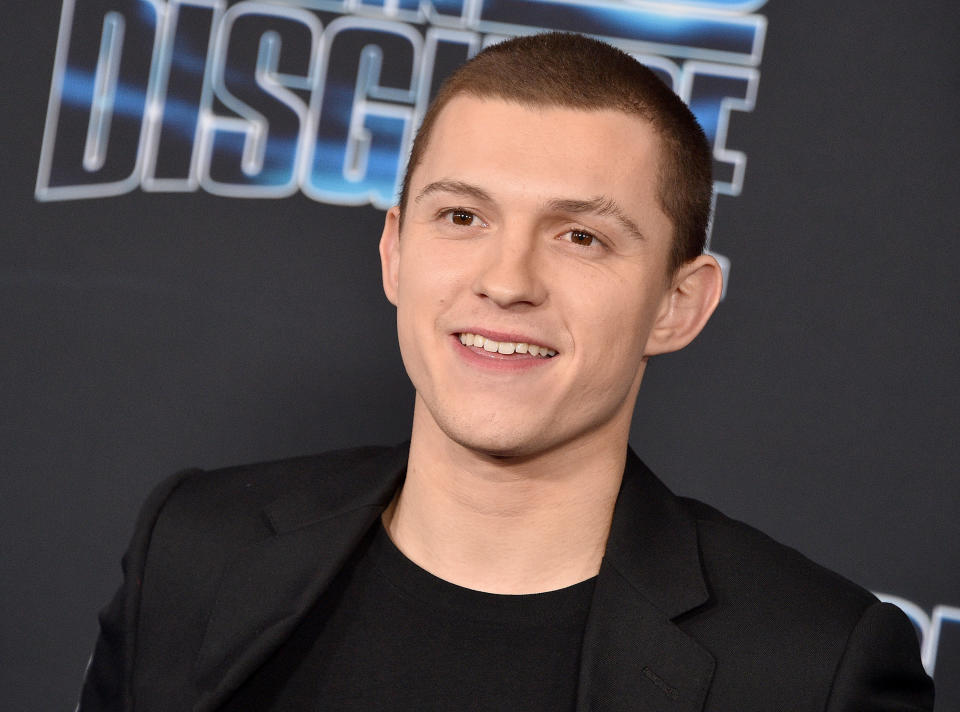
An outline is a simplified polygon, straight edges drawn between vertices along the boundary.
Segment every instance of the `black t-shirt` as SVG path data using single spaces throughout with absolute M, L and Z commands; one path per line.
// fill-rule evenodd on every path
M 289 639 L 231 699 L 226 709 L 250 711 L 385 710 L 512 710 L 561 712 L 575 707 L 580 649 L 595 578 L 552 592 L 523 595 L 501 595 L 480 592 L 453 585 L 416 566 L 397 549 L 379 524 Z

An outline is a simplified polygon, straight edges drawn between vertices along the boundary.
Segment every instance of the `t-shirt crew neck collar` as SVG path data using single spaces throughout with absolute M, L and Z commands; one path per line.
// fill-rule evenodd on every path
M 581 616 L 589 610 L 596 576 L 564 588 L 548 592 L 527 594 L 498 594 L 479 591 L 454 584 L 438 577 L 422 568 L 405 556 L 394 543 L 381 522 L 376 528 L 368 553 L 369 559 L 387 582 L 396 589 L 399 595 L 431 605 L 445 608 L 474 619 L 488 619 L 502 622 L 533 623 L 562 620 L 570 617 Z

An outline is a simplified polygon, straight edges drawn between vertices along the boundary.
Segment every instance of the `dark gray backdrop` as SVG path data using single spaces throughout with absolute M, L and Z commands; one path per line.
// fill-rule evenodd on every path
M 731 113 L 727 144 L 749 156 L 742 196 L 720 196 L 712 245 L 733 263 L 727 297 L 703 335 L 685 352 L 655 360 L 643 387 L 630 442 L 676 491 L 705 499 L 875 591 L 902 598 L 918 622 L 940 611 L 926 631 L 928 665 L 935 651 L 939 712 L 960 709 L 960 622 L 960 571 L 957 466 L 960 391 L 956 261 L 960 107 L 960 12 L 949 2 L 774 2 L 757 10 L 769 20 L 755 111 Z M 412 393 L 399 361 L 391 308 L 381 296 L 376 251 L 381 215 L 372 207 L 333 206 L 297 194 L 281 200 L 241 200 L 197 192 L 151 194 L 138 189 L 112 198 L 39 202 L 34 196 L 58 31 L 59 3 L 7 3 L 1 50 L 6 81 L 0 274 L 0 396 L 7 412 L 0 424 L 0 551 L 0 685 L 3 710 L 71 710 L 97 630 L 96 614 L 120 581 L 118 562 L 142 498 L 161 477 L 185 465 L 211 467 L 406 437 Z

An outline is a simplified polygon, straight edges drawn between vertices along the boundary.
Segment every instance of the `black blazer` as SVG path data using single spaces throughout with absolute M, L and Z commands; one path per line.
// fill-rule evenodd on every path
M 577 711 L 846 712 L 932 710 L 934 689 L 920 665 L 917 640 L 911 624 L 895 606 L 880 603 L 869 593 L 750 528 L 701 503 L 675 496 L 630 452 L 581 650 Z M 160 486 L 145 504 L 124 562 L 125 583 L 101 616 L 101 632 L 82 692 L 80 712 L 217 710 L 287 637 L 331 581 L 392 498 L 405 472 L 407 448 L 361 449 L 208 472 L 183 471 Z

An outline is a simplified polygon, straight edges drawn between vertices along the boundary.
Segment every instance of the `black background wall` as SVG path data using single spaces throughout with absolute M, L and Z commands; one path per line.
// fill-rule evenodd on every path
M 382 84 L 395 88 L 370 98 L 393 108 L 368 124 L 375 138 L 366 172 L 391 176 L 391 143 L 417 97 L 401 91 L 412 38 L 443 22 L 444 2 L 437 22 L 400 22 L 374 7 L 318 2 L 299 4 L 327 33 L 319 43 L 293 2 L 236 9 L 222 83 L 209 110 L 220 117 L 236 117 L 252 106 L 269 119 L 270 138 L 259 179 L 238 170 L 238 143 L 218 133 L 207 179 L 190 183 L 191 102 L 173 100 L 201 96 L 206 35 L 213 13 L 199 2 L 182 8 L 156 177 L 183 175 L 177 192 L 136 175 L 120 188 L 89 188 L 125 178 L 142 151 L 135 79 L 149 77 L 152 13 L 173 7 L 157 0 L 78 0 L 61 32 L 58 3 L 7 2 L 1 49 L 5 80 L 0 245 L 0 468 L 0 687 L 8 710 L 71 710 L 96 633 L 96 614 L 120 581 L 118 562 L 141 500 L 161 477 L 184 466 L 218 466 L 406 437 L 412 396 L 397 353 L 392 309 L 380 293 L 376 251 L 383 195 L 388 179 L 371 180 L 368 194 L 349 197 L 352 185 L 316 169 L 279 198 L 215 195 L 284 180 L 299 117 L 251 83 L 259 45 L 269 69 L 271 36 L 280 38 L 278 68 L 291 107 L 310 93 L 290 77 L 308 73 L 311 46 L 329 72 L 300 84 L 325 87 L 316 160 L 326 160 L 350 112 L 364 34 L 331 36 L 338 17 L 364 16 L 356 26 L 382 32 L 387 21 L 410 28 L 384 40 Z M 723 31 L 698 35 L 700 51 L 670 43 L 671 24 L 656 24 L 640 4 L 610 3 L 611 9 L 634 13 L 624 46 L 684 70 L 708 61 L 739 75 L 693 85 L 699 112 L 710 115 L 710 98 L 743 91 L 748 74 L 756 84 L 756 108 L 729 111 L 725 147 L 747 155 L 741 190 L 721 186 L 711 247 L 731 261 L 726 298 L 705 333 L 687 351 L 655 360 L 642 390 L 630 442 L 674 490 L 710 501 L 878 593 L 895 598 L 915 620 L 938 685 L 938 711 L 960 710 L 960 489 L 957 483 L 960 401 L 956 208 L 960 181 L 960 12 L 950 2 L 760 2 L 699 3 L 698 13 Z M 566 16 L 549 2 L 486 2 L 477 22 L 500 15 L 518 23 L 447 28 L 448 55 L 438 51 L 436 77 L 457 59 L 457 42 L 555 25 Z M 105 18 L 124 37 L 113 99 L 109 72 L 95 73 Z M 740 11 L 754 32 L 753 57 L 738 54 L 740 16 L 704 13 L 706 4 Z M 59 90 L 55 63 L 59 37 L 72 41 Z M 721 182 L 734 176 L 720 141 L 717 166 Z M 90 87 L 99 87 L 102 110 L 90 121 Z M 49 116 L 52 79 L 60 113 Z M 651 3 L 665 11 L 698 3 Z M 601 17 L 594 7 L 576 21 Z

